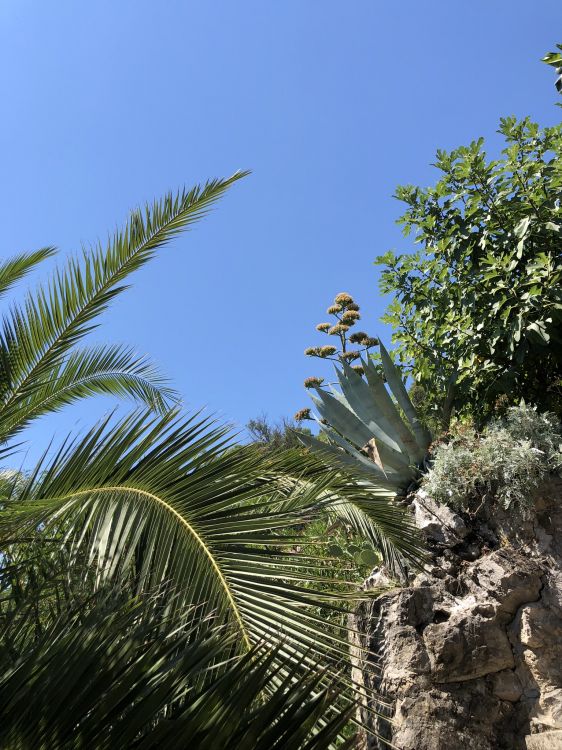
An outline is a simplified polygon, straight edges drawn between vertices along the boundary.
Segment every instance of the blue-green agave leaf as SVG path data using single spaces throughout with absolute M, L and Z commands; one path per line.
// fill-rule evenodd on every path
M 409 421 L 417 441 L 418 445 L 425 453 L 431 441 L 431 437 L 429 433 L 423 426 L 419 420 L 417 413 L 408 395 L 400 374 L 398 370 L 392 361 L 385 347 L 381 341 L 380 350 L 382 363 L 387 382 L 399 405 Z
M 401 445 L 399 441 L 392 438 L 396 433 L 396 425 L 392 425 L 389 420 L 385 418 L 383 411 L 379 406 L 369 386 L 361 376 L 352 369 L 348 364 L 343 362 L 343 371 L 336 367 L 335 368 L 342 390 L 350 406 L 361 421 L 365 423 L 377 439 L 385 443 L 394 450 L 409 455 L 408 451 L 404 450 L 405 446 Z
M 321 416 L 340 434 L 361 450 L 375 438 L 369 429 L 352 411 L 329 394 L 317 388 L 318 398 L 312 398 Z M 407 456 L 397 452 L 380 442 L 375 442 L 381 460 L 384 466 L 403 471 L 409 467 L 410 463 Z
M 412 463 L 416 464 L 422 461 L 427 451 L 427 446 L 419 444 L 417 436 L 412 432 L 404 421 L 377 370 L 371 361 L 367 360 L 364 364 L 365 373 L 370 387 L 376 400 L 381 409 L 390 421 L 395 430 L 395 436 L 400 439 L 408 453 L 412 458 Z
M 312 399 L 321 417 L 323 418 L 341 434 L 354 444 L 357 448 L 361 448 L 368 443 L 373 436 L 367 427 L 359 420 L 355 414 L 332 395 L 320 389 L 316 389 L 318 397 L 312 396 Z
M 329 460 L 330 464 L 346 469 L 350 469 L 364 473 L 369 476 L 370 481 L 376 478 L 377 485 L 389 489 L 394 494 L 396 490 L 396 484 L 384 475 L 384 474 L 377 465 L 362 456 L 358 466 L 357 458 L 330 444 L 321 441 L 313 436 L 302 433 L 297 433 L 298 437 L 302 444 L 317 453 L 323 454 Z
M 409 466 L 391 467 L 387 462 L 386 465 L 379 452 L 381 460 L 382 467 L 359 451 L 340 435 L 328 427 L 322 424 L 322 430 L 328 437 L 332 441 L 348 452 L 358 461 L 369 466 L 374 466 L 377 468 L 380 478 L 391 483 L 396 486 L 403 486 L 404 480 L 407 484 L 411 477 L 411 470 Z
M 371 435 L 370 439 L 360 447 L 363 449 L 374 442 L 382 468 L 384 474 L 394 471 L 411 476 L 412 472 L 408 457 L 391 449 Z M 347 435 L 343 434 L 343 437 L 336 432 L 330 431 L 328 427 L 322 424 L 322 430 L 328 434 L 330 438 L 347 450 L 348 448 Z M 371 462 L 374 460 L 354 449 L 358 456 L 365 461 Z M 337 429 L 336 425 L 330 422 L 331 425 Z M 378 462 L 374 461 L 375 465 Z

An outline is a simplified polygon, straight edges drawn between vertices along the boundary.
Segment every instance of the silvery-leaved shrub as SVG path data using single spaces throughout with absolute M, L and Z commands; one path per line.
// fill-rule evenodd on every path
M 522 405 L 508 409 L 504 417 L 493 420 L 481 433 L 459 431 L 449 443 L 440 445 L 435 449 L 433 465 L 423 483 L 424 490 L 436 500 L 459 510 L 474 512 L 483 502 L 491 506 L 495 503 L 501 504 L 505 509 L 515 506 L 524 511 L 530 504 L 533 490 L 552 472 L 560 472 L 562 468 L 562 431 L 558 419 L 552 414 L 539 412 L 533 407 Z

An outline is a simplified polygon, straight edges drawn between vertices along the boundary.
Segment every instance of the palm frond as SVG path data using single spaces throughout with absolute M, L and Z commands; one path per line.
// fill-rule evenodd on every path
M 211 614 L 237 631 L 237 646 L 243 653 L 259 642 L 280 644 L 281 655 L 300 664 L 322 660 L 332 680 L 341 663 L 349 660 L 346 604 L 372 596 L 372 592 L 359 592 L 355 584 L 341 580 L 337 591 L 326 586 L 325 568 L 332 563 L 299 551 L 302 540 L 298 529 L 336 501 L 357 502 L 363 490 L 339 472 L 330 474 L 317 458 L 294 451 L 268 459 L 248 446 L 233 446 L 227 430 L 197 415 L 181 420 L 170 413 L 159 419 L 135 414 L 116 424 L 105 422 L 78 441 L 61 449 L 54 459 L 37 467 L 22 490 L 5 502 L 0 518 L 0 543 L 7 546 L 20 535 L 41 528 L 48 534 L 61 534 L 72 555 L 82 554 L 96 572 L 97 586 L 128 582 L 139 594 L 170 582 L 179 590 L 174 602 L 178 612 L 197 604 L 203 617 Z M 380 515 L 383 528 L 404 520 L 399 510 L 387 503 Z M 347 677 L 342 677 L 340 692 L 352 700 L 353 693 Z M 331 615 L 330 624 L 318 612 L 318 606 Z M 405 534 L 404 549 L 414 544 Z
M 0 375 L 5 408 L 10 408 L 18 397 L 27 397 L 38 382 L 42 382 L 54 368 L 58 367 L 73 345 L 96 326 L 95 319 L 105 310 L 112 299 L 127 287 L 123 283 L 127 276 L 147 262 L 158 248 L 166 244 L 179 233 L 203 217 L 231 185 L 247 173 L 239 172 L 229 178 L 209 181 L 202 187 L 197 186 L 174 195 L 170 194 L 141 211 L 134 211 L 124 229 L 116 232 L 105 247 L 100 245 L 84 253 L 81 261 L 76 258 L 70 259 L 65 268 L 58 270 L 47 285 L 28 295 L 23 306 L 13 306 L 9 315 L 5 317 L 0 338 L 0 346 L 2 371 Z
M 37 265 L 44 260 L 55 254 L 56 249 L 52 247 L 46 247 L 30 253 L 21 253 L 5 261 L 0 264 L 0 297 L 4 295 L 19 281 Z
M 55 412 L 77 400 L 98 394 L 106 394 L 121 397 L 131 397 L 160 413 L 166 412 L 179 397 L 147 357 L 137 356 L 131 348 L 118 345 L 102 345 L 72 351 L 65 359 L 50 370 L 46 376 L 36 382 L 21 395 L 16 394 L 9 405 L 0 412 L 0 437 L 6 441 L 35 419 L 47 413 Z
M 196 611 L 186 611 L 183 624 L 168 618 L 163 594 L 132 599 L 103 591 L 56 617 L 42 637 L 32 643 L 12 632 L 10 642 L 20 643 L 21 653 L 0 656 L 1 747 L 11 750 L 65 750 L 78 747 L 105 749 L 174 750 L 179 747 L 196 747 L 204 750 L 324 750 L 332 745 L 354 708 L 338 711 L 332 708 L 334 697 L 330 688 L 321 686 L 323 672 L 319 669 L 296 681 L 297 666 L 283 661 L 278 648 L 258 644 L 241 657 L 234 657 L 234 635 L 211 623 L 203 634 L 193 623 L 200 619 Z M 19 619 L 11 628 L 25 629 L 27 623 Z

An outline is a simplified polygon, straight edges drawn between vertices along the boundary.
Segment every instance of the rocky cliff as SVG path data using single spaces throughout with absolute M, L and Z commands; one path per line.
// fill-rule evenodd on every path
M 352 649 L 355 681 L 376 690 L 384 703 L 361 706 L 360 719 L 380 737 L 363 734 L 358 745 L 364 750 L 391 747 L 406 750 L 562 750 L 562 481 L 552 479 L 536 493 L 531 510 L 523 516 L 514 511 L 482 507 L 475 516 L 462 518 L 419 492 L 411 505 L 418 525 L 426 535 L 432 561 L 404 586 L 391 588 L 373 600 L 363 603 L 351 618 L 356 634 Z M 374 571 L 366 586 L 376 586 L 386 582 L 383 571 Z M 365 659 L 363 649 L 372 653 Z

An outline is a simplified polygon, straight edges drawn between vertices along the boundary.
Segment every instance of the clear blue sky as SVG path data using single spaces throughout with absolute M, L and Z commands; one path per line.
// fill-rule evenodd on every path
M 318 372 L 317 363 L 304 358 L 303 349 L 318 341 L 314 328 L 335 293 L 348 290 L 363 307 L 363 328 L 387 337 L 377 320 L 385 306 L 378 293 L 374 257 L 390 248 L 409 249 L 394 222 L 401 207 L 391 196 L 397 183 L 431 184 L 436 176 L 430 165 L 436 148 L 451 148 L 483 135 L 497 150 L 496 128 L 500 115 L 530 115 L 545 125 L 557 121 L 553 72 L 537 61 L 562 38 L 562 2 L 545 0 L 532 6 L 523 0 L 403 2 L 368 0 L 221 0 L 97 0 L 93 2 L 0 0 L 1 160 L 0 211 L 3 255 L 55 243 L 63 254 L 101 236 L 125 218 L 129 209 L 169 189 L 249 167 L 254 174 L 236 187 L 195 231 L 180 238 L 134 278 L 134 287 L 114 305 L 94 340 L 125 341 L 152 355 L 180 391 L 188 407 L 206 406 L 240 425 L 264 411 L 274 420 L 307 405 L 302 379 Z M 30 457 L 52 435 L 87 426 L 109 407 L 108 399 L 85 403 L 32 428 Z

